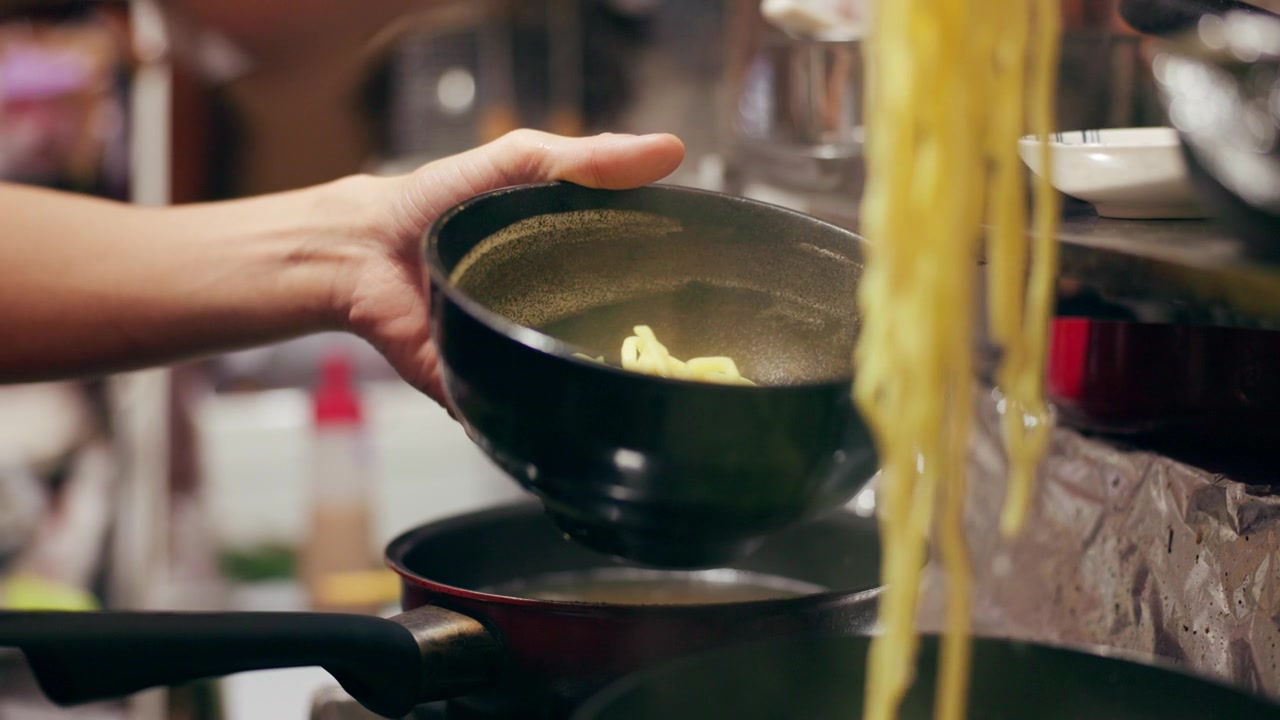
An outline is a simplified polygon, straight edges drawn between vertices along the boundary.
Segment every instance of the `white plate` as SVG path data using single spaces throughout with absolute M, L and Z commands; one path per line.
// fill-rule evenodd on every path
M 1196 200 L 1181 152 L 1177 132 L 1173 128 L 1153 127 L 1072 131 L 1057 133 L 1049 138 L 1054 167 L 1051 182 L 1062 193 L 1092 204 L 1101 217 L 1139 219 L 1201 218 L 1206 216 Z M 1022 159 L 1036 174 L 1041 174 L 1039 141 L 1032 136 L 1020 139 L 1019 149 Z
M 802 36 L 813 36 L 821 38 L 850 40 L 863 38 L 866 0 L 761 0 L 760 13 L 766 20 L 785 31 Z

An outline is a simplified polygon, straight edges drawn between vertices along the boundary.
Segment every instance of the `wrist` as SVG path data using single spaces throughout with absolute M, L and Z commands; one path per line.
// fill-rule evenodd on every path
M 369 265 L 384 254 L 387 240 L 375 212 L 385 204 L 385 198 L 380 201 L 382 179 L 367 176 L 351 176 L 296 192 L 300 205 L 280 209 L 291 226 L 284 238 L 280 280 L 288 297 L 296 298 L 296 307 L 311 331 L 351 330 L 351 317 L 360 280 Z
M 243 333 L 242 343 L 268 342 L 318 332 L 348 329 L 354 286 L 377 248 L 370 219 L 370 190 L 366 178 L 352 177 L 298 190 L 252 198 L 158 211 L 171 218 L 164 231 L 151 233 L 161 237 L 187 237 L 195 241 L 185 244 L 188 264 L 205 269 L 193 278 L 204 278 L 184 293 L 194 312 L 207 314 L 209 322 L 226 326 L 231 334 Z

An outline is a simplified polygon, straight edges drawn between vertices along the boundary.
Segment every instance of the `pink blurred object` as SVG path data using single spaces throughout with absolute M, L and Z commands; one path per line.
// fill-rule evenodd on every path
M 81 131 L 81 112 L 76 107 L 76 99 L 87 91 L 93 81 L 92 69 L 87 58 L 77 53 L 19 44 L 11 47 L 0 56 L 0 178 L 41 184 L 54 181 L 63 169 Z
M 0 58 L 0 99 L 5 102 L 41 100 L 83 92 L 93 80 L 93 72 L 88 59 L 75 53 L 19 45 L 8 49 Z

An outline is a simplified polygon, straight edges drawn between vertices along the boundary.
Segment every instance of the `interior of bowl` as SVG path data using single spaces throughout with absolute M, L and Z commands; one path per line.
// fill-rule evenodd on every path
M 809 231 L 820 221 L 777 208 L 718 194 L 673 188 L 652 187 L 618 195 L 617 207 L 547 211 L 500 228 L 454 262 L 445 261 L 453 289 L 511 323 L 540 331 L 564 344 L 556 350 L 565 355 L 579 352 L 617 366 L 623 341 L 639 325 L 647 325 L 676 358 L 729 356 L 744 376 L 762 385 L 785 385 L 829 381 L 851 376 L 851 354 L 857 335 L 856 288 L 860 267 L 856 244 L 829 232 Z

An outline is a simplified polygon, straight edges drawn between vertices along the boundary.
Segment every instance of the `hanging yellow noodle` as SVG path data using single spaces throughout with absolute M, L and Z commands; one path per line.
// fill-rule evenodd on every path
M 738 385 L 754 385 L 754 383 L 741 375 L 735 363 L 731 358 L 720 356 L 694 358 L 687 361 L 682 361 L 672 356 L 666 347 L 659 342 L 649 325 L 634 326 L 634 335 L 625 338 L 621 348 L 621 365 L 625 370 L 669 378 Z M 579 357 L 604 363 L 603 357 L 594 358 L 580 353 L 574 353 Z
M 1039 180 L 1035 193 L 1035 233 L 1028 251 L 1024 170 L 1017 153 L 1017 139 L 1027 129 L 1045 139 L 1053 121 L 1060 18 L 1057 0 L 882 0 L 876 3 L 868 47 L 867 99 L 868 183 L 863 200 L 862 226 L 871 243 L 859 293 L 863 322 L 856 357 L 855 397 L 875 436 L 885 474 L 879 500 L 885 593 L 880 604 L 881 634 L 873 640 L 866 688 L 865 719 L 891 720 L 912 680 L 918 643 L 915 628 L 920 574 L 931 539 L 939 553 L 948 583 L 935 712 L 937 720 L 962 720 L 969 680 L 970 570 L 963 529 L 966 459 L 974 406 L 975 262 L 986 249 L 990 335 L 1003 352 L 997 376 L 1010 474 L 1001 530 L 1015 534 L 1026 515 L 1035 468 L 1047 442 L 1050 423 L 1041 385 L 1056 263 L 1057 196 L 1046 180 Z M 1048 147 L 1042 141 L 1042 162 L 1049 167 Z

